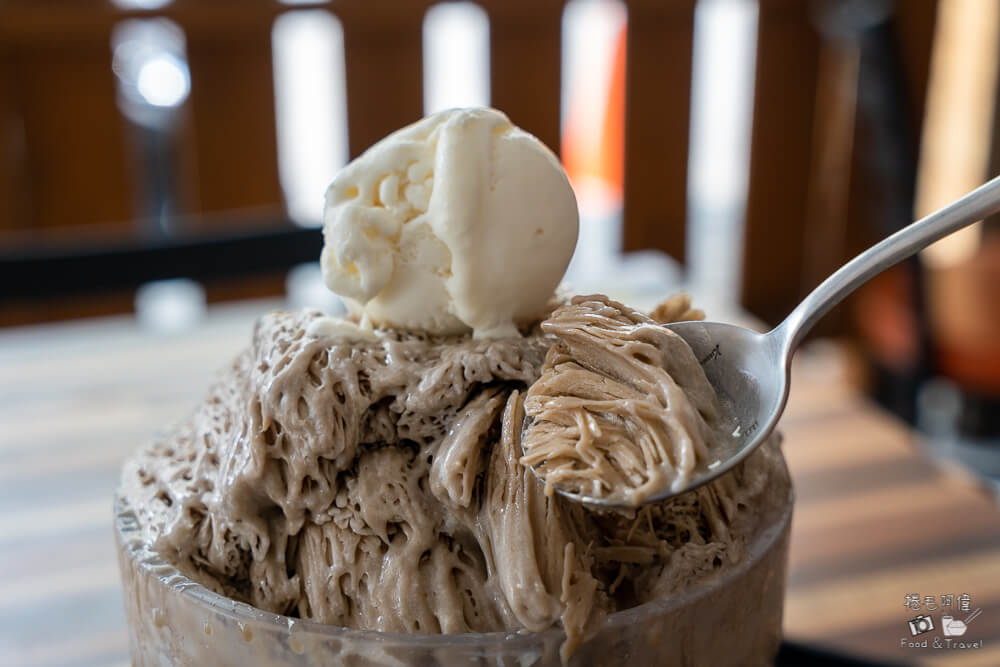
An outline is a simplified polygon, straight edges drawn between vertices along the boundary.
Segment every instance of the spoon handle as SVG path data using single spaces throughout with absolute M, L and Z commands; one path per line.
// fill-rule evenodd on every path
M 778 340 L 785 358 L 789 358 L 803 337 L 822 316 L 849 294 L 875 276 L 934 242 L 951 233 L 1000 210 L 1000 175 L 953 202 L 904 228 L 858 255 L 826 279 L 807 296 L 772 333 Z

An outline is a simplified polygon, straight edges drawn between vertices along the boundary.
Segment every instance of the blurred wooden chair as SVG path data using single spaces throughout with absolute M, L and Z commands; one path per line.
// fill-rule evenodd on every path
M 117 108 L 110 42 L 113 27 L 126 18 L 165 16 L 184 29 L 192 85 L 185 120 L 177 132 L 177 213 L 199 219 L 234 210 L 282 219 L 282 196 L 277 167 L 270 29 L 279 13 L 300 9 L 271 0 L 175 0 L 156 10 L 120 9 L 105 0 L 6 1 L 0 13 L 0 231 L 21 230 L 36 238 L 68 226 L 128 230 L 137 214 L 135 165 L 129 162 L 135 136 Z M 817 29 L 816 8 L 847 3 L 810 3 L 799 0 L 761 0 L 743 275 L 742 304 L 766 321 L 776 321 L 825 274 L 866 243 L 864 210 L 873 196 L 859 164 L 864 128 L 854 123 L 854 102 L 835 93 L 857 75 L 856 53 Z M 628 13 L 625 101 L 625 250 L 659 248 L 684 262 L 692 50 L 695 0 L 624 0 Z M 422 20 L 431 0 L 401 0 L 391 3 L 344 0 L 321 6 L 336 14 L 344 29 L 349 143 L 351 157 L 393 129 L 422 116 Z M 482 0 L 490 21 L 491 103 L 556 150 L 559 146 L 561 35 L 564 0 Z M 921 118 L 936 0 L 908 0 L 895 6 L 896 35 L 915 128 Z

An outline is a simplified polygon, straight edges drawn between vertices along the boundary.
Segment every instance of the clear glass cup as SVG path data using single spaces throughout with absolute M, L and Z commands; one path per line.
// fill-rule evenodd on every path
M 421 635 L 355 630 L 314 623 L 266 612 L 215 593 L 188 578 L 154 552 L 143 541 L 138 518 L 122 497 L 116 498 L 115 525 L 133 665 L 207 665 L 245 667 L 289 665 L 561 665 L 560 651 L 565 635 L 559 627 L 540 633 L 522 631 L 448 635 Z M 569 665 L 602 665 L 606 664 L 751 665 L 772 664 L 781 639 L 781 626 L 792 497 L 791 490 L 787 501 L 768 520 L 749 546 L 748 556 L 739 566 L 722 570 L 718 576 L 698 582 L 679 595 L 654 601 L 611 615 L 597 633 L 580 645 L 570 658 Z

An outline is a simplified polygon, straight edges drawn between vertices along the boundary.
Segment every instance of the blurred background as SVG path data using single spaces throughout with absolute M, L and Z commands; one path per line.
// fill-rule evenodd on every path
M 365 2 L 140 0 L 0 1 L 0 327 L 133 311 L 150 328 L 180 329 L 196 325 L 209 302 L 282 295 L 294 306 L 339 307 L 318 281 L 322 193 L 337 169 L 389 131 L 446 107 L 491 104 L 560 153 L 578 194 L 584 224 L 568 282 L 580 291 L 601 290 L 638 299 L 684 286 L 717 315 L 736 307 L 772 325 L 828 273 L 866 246 L 980 183 L 998 171 L 997 98 L 998 6 L 993 0 L 683 0 L 572 0 L 472 2 Z M 856 380 L 888 409 L 939 437 L 950 434 L 977 469 L 1000 474 L 1000 465 L 981 442 L 1000 435 L 1000 240 L 993 220 L 950 238 L 877 279 L 827 318 L 814 335 L 848 340 L 861 355 Z
M 127 323 L 137 359 L 171 336 L 197 337 L 214 312 L 260 312 L 262 306 L 343 308 L 319 277 L 323 191 L 338 169 L 388 132 L 443 108 L 476 105 L 495 106 L 558 152 L 578 193 L 582 236 L 566 279 L 577 292 L 602 291 L 644 306 L 677 289 L 687 289 L 711 316 L 748 318 L 774 326 L 823 278 L 862 249 L 1000 173 L 997 97 L 1000 55 L 1000 2 L 985 0 L 490 0 L 467 2 L 337 0 L 0 0 L 0 341 L 0 360 L 11 384 L 48 359 L 52 340 L 90 341 L 58 349 L 80 361 L 100 349 L 104 322 Z M 917 433 L 921 456 L 955 463 L 995 494 L 1000 467 L 1000 225 L 989 219 L 942 241 L 870 283 L 821 321 L 813 340 L 835 341 L 847 380 Z M 108 495 L 130 441 L 108 453 L 100 492 Z M 246 316 L 219 335 L 219 349 L 234 350 L 248 339 Z M 143 438 L 160 414 L 134 419 L 135 439 Z M 13 415 L 22 387 L 19 379 L 4 392 Z M 177 393 L 189 406 L 198 396 L 187 386 Z M 173 369 L 156 367 L 164 392 Z M 28 421 L 18 438 L 42 432 Z

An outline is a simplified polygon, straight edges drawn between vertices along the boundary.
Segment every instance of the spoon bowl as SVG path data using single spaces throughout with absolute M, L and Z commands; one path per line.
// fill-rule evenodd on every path
M 713 444 L 712 460 L 695 469 L 683 489 L 688 490 L 709 482 L 733 468 L 753 452 L 773 431 L 786 403 L 789 390 L 789 363 L 777 338 L 769 334 L 762 334 L 740 326 L 721 322 L 690 321 L 663 325 L 679 336 L 690 346 L 718 397 L 722 411 L 721 419 L 729 438 Z
M 657 493 L 643 496 L 642 504 L 658 501 L 687 492 L 720 476 L 749 456 L 775 428 L 787 401 L 789 392 L 791 359 L 798 344 L 817 321 L 845 297 L 876 275 L 945 236 L 1000 210 L 1000 176 L 990 181 L 941 209 L 909 225 L 855 257 L 816 287 L 779 326 L 767 333 L 759 333 L 732 324 L 697 321 L 673 323 L 665 326 L 686 341 L 699 361 L 721 404 L 723 423 L 731 434 L 711 443 L 709 460 L 698 465 L 686 479 L 675 480 Z M 568 492 L 555 486 L 555 490 L 578 501 L 597 506 L 621 506 L 620 502 Z

